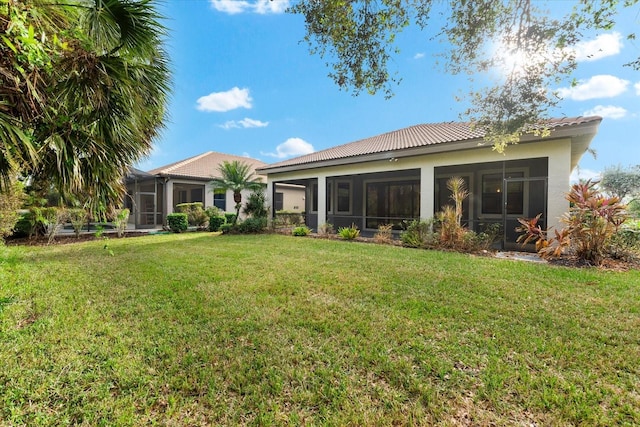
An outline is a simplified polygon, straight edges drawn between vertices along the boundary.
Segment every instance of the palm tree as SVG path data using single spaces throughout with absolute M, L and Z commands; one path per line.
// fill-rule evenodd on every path
M 241 190 L 259 190 L 264 188 L 265 184 L 261 182 L 260 178 L 255 176 L 251 169 L 250 165 L 246 163 L 235 160 L 231 162 L 225 161 L 217 167 L 221 177 L 216 177 L 212 179 L 211 184 L 214 188 L 218 188 L 233 191 L 236 213 L 233 225 L 236 224 L 239 214 L 242 200 Z
M 51 182 L 64 197 L 80 193 L 87 198 L 94 211 L 100 206 L 110 206 L 120 201 L 123 189 L 122 178 L 128 167 L 150 153 L 153 141 L 163 126 L 170 79 L 166 54 L 163 48 L 164 28 L 150 0 L 71 0 L 58 4 L 49 1 L 33 0 L 33 2 L 11 2 L 11 8 L 23 7 L 23 13 L 5 14 L 0 6 L 0 35 L 7 35 L 14 41 L 10 45 L 0 43 L 0 54 L 10 53 L 10 61 L 0 61 L 0 66 L 6 65 L 18 75 L 24 70 L 35 70 L 33 78 L 27 81 L 26 90 L 0 90 L 0 175 L 6 175 L 10 167 L 36 181 Z M 36 37 L 29 43 L 22 43 L 23 35 L 6 32 L 20 25 L 8 26 L 9 22 L 23 16 L 34 22 Z M 34 43 L 37 62 L 19 63 Z M 33 147 L 23 144 L 28 140 Z M 26 147 L 18 151 L 14 147 Z

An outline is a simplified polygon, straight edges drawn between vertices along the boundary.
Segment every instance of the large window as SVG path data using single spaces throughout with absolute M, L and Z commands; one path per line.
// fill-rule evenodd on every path
M 388 224 L 392 224 L 395 229 L 400 229 L 403 220 L 407 220 L 418 219 L 420 214 L 420 185 L 419 180 L 413 180 L 409 181 L 371 182 L 366 184 L 366 228 L 376 229 L 379 225 Z
M 280 192 L 276 192 L 275 194 L 274 205 L 276 212 L 284 209 L 284 193 Z
M 214 206 L 220 209 L 221 210 L 226 211 L 226 191 L 223 189 L 214 189 Z
M 337 199 L 336 204 L 336 212 L 350 214 L 351 212 L 351 182 L 347 181 L 338 181 L 336 185 L 337 189 L 337 193 L 336 195 Z

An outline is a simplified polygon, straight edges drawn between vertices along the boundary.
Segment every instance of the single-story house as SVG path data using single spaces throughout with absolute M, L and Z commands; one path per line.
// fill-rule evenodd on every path
M 145 172 L 132 168 L 126 178 L 127 194 L 124 205 L 131 210 L 130 221 L 137 228 L 156 228 L 166 224 L 166 215 L 175 212 L 176 205 L 183 203 L 202 202 L 205 207 L 215 206 L 226 212 L 235 212 L 235 205 L 232 192 L 213 188 L 210 183 L 213 177 L 221 177 L 218 168 L 224 161 L 231 162 L 235 160 L 248 164 L 252 172 L 266 184 L 266 176 L 255 173 L 257 168 L 266 166 L 268 164 L 255 159 L 209 151 L 198 155 Z M 304 188 L 290 185 L 278 186 L 277 191 L 270 193 L 273 197 L 271 205 L 277 209 L 304 210 Z M 243 191 L 243 203 L 251 191 Z
M 257 172 L 267 176 L 267 193 L 271 195 L 280 184 L 302 185 L 306 188 L 305 208 L 307 225 L 314 230 L 327 221 L 336 228 L 354 224 L 366 234 L 373 234 L 381 224 L 392 224 L 396 231 L 409 221 L 430 218 L 452 200 L 445 184 L 452 175 L 464 178 L 471 194 L 463 205 L 465 225 L 478 232 L 489 224 L 499 222 L 503 231 L 503 247 L 515 247 L 517 218 L 534 216 L 541 213 L 543 226 L 558 226 L 559 218 L 570 207 L 564 196 L 570 187 L 570 174 L 589 147 L 602 119 L 596 116 L 553 119 L 548 122 L 549 136 L 524 135 L 518 144 L 507 147 L 504 155 L 497 152 L 483 140 L 483 132 L 466 123 L 453 122 L 416 125 L 276 163 L 258 167 Z

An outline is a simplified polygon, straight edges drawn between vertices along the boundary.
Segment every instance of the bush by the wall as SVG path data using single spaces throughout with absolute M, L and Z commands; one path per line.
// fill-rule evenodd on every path
M 203 202 L 193 202 L 191 203 L 183 203 L 176 205 L 176 209 L 179 213 L 183 213 L 187 214 L 187 220 L 189 225 L 195 227 L 202 228 L 206 226 L 209 217 L 203 208 Z
M 248 218 L 243 221 L 237 225 L 238 231 L 241 233 L 257 233 L 261 232 L 265 230 L 267 226 L 267 218 L 255 218 L 251 217 L 253 218 Z
M 311 233 L 311 229 L 310 229 L 305 225 L 301 226 L 299 226 L 294 228 L 292 231 L 292 235 L 295 236 L 306 236 L 310 234 Z
M 338 235 L 344 240 L 353 240 L 360 236 L 360 231 L 355 224 L 353 224 L 349 227 L 340 227 L 338 230 Z
M 15 182 L 8 186 L 8 190 L 0 195 L 0 242 L 4 241 L 5 238 L 12 234 L 14 228 L 20 216 L 18 211 L 24 199 L 24 195 L 21 183 Z
M 178 233 L 188 230 L 188 217 L 186 213 L 173 213 L 168 215 L 167 216 L 167 224 L 171 231 Z
M 236 215 L 235 213 L 224 213 L 224 215 L 226 219 L 226 223 L 231 224 L 235 223 Z
M 212 232 L 216 232 L 220 231 L 220 227 L 226 222 L 226 218 L 224 216 L 218 215 L 213 215 L 215 216 L 210 216 L 209 219 L 208 230 Z
M 406 230 L 401 233 L 400 238 L 404 246 L 418 248 L 427 248 L 435 246 L 439 240 L 439 235 L 433 231 L 433 219 L 426 221 L 422 221 L 414 220 L 408 224 Z
M 225 223 L 220 226 L 220 230 L 222 233 L 223 234 L 229 234 L 233 232 L 237 228 L 233 226 L 235 225 L 231 223 Z

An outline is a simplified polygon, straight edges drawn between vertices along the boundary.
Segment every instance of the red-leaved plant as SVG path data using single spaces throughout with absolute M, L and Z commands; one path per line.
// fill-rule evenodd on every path
M 566 198 L 570 203 L 570 209 L 560 220 L 567 226 L 560 231 L 554 230 L 554 236 L 549 237 L 549 230 L 543 230 L 538 223 L 541 213 L 531 219 L 518 218 L 521 225 L 516 231 L 524 233 L 516 240 L 524 244 L 535 242 L 536 250 L 541 257 L 546 258 L 558 257 L 565 253 L 570 253 L 580 259 L 599 266 L 607 256 L 608 241 L 617 232 L 618 228 L 627 218 L 626 207 L 618 197 L 606 197 L 599 193 L 596 187 L 597 182 L 588 181 L 573 185 Z

